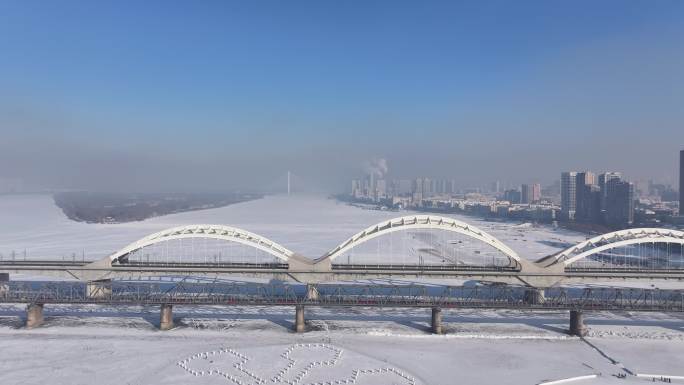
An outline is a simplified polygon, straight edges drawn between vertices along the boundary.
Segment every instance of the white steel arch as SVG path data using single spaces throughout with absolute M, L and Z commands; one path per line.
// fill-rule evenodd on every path
M 618 247 L 636 244 L 657 243 L 671 243 L 684 245 L 684 232 L 676 230 L 655 228 L 637 228 L 617 231 L 601 235 L 582 242 L 563 251 L 555 255 L 554 261 L 551 265 L 563 262 L 565 266 L 587 257 L 606 250 Z
M 357 246 L 374 238 L 397 231 L 415 229 L 433 229 L 451 231 L 476 239 L 495 248 L 504 254 L 514 263 L 521 264 L 521 259 L 517 253 L 509 247 L 491 235 L 476 227 L 455 219 L 441 216 L 425 215 L 418 215 L 414 216 L 407 216 L 391 219 L 371 226 L 349 238 L 317 260 L 320 261 L 327 259 L 331 261 L 353 247 Z
M 119 258 L 144 247 L 158 243 L 178 239 L 203 238 L 216 239 L 239 243 L 264 251 L 282 260 L 287 261 L 294 253 L 286 248 L 268 239 L 253 233 L 238 228 L 220 225 L 188 225 L 168 229 L 152 234 L 132 243 L 111 255 L 109 257 L 112 262 Z

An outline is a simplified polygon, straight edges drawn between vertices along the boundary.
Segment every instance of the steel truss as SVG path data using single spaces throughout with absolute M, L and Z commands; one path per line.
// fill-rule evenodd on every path
M 414 285 L 380 285 L 328 284 L 304 285 L 281 283 L 266 283 L 262 284 L 218 281 L 201 282 L 184 279 L 176 282 L 160 281 L 118 281 L 89 283 L 75 282 L 55 282 L 11 281 L 6 283 L 0 293 L 0 303 L 144 305 L 163 304 L 186 305 L 261 305 L 265 306 L 294 305 L 329 307 L 339 306 L 388 307 L 490 308 L 495 309 L 629 311 L 684 312 L 684 290 L 669 290 L 622 288 L 552 288 L 544 290 L 508 285 L 444 286 Z M 528 301 L 530 291 L 535 291 L 542 300 Z

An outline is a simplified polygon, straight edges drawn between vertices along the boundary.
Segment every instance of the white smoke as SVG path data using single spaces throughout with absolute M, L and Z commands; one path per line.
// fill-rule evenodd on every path
M 380 179 L 384 177 L 388 173 L 388 168 L 386 159 L 382 158 L 374 158 L 364 164 L 364 168 L 366 173 L 374 176 Z

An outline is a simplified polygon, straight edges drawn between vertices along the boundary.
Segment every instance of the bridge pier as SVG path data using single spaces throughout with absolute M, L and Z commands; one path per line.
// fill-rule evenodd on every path
M 160 308 L 160 330 L 164 331 L 172 329 L 174 327 L 173 314 L 173 306 L 169 304 L 162 304 Z
M 42 325 L 44 321 L 43 310 L 44 304 L 40 303 L 32 303 L 27 306 L 27 315 L 26 328 L 31 329 Z
M 294 328 L 297 333 L 302 333 L 305 331 L 305 327 L 304 306 L 302 305 L 296 305 L 295 310 L 295 328 Z
M 2 297 L 8 293 L 9 291 L 9 273 L 0 273 L 0 297 Z
M 431 330 L 433 334 L 442 334 L 442 309 L 438 307 L 433 307 L 431 310 Z
M 538 288 L 526 288 L 523 300 L 525 304 L 532 305 L 537 305 L 545 303 L 545 296 L 544 289 Z
M 570 310 L 570 317 L 569 334 L 575 336 L 582 337 L 587 334 L 587 330 L 584 324 L 584 319 L 582 310 Z
M 111 297 L 112 293 L 112 283 L 111 279 L 100 280 L 88 281 L 86 284 L 86 289 L 87 297 L 91 299 L 102 299 Z

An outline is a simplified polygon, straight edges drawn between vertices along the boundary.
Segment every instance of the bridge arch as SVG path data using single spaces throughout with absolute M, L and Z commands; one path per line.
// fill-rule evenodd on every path
M 333 261 L 347 251 L 374 238 L 397 231 L 417 229 L 426 229 L 443 230 L 457 233 L 480 241 L 494 248 L 502 253 L 509 258 L 511 264 L 520 268 L 522 264 L 521 259 L 516 252 L 495 237 L 476 227 L 466 223 L 449 217 L 430 215 L 416 215 L 412 216 L 404 216 L 384 221 L 371 226 L 361 231 L 349 238 L 316 260 L 319 262 L 325 260 Z
M 136 241 L 109 256 L 109 259 L 113 262 L 144 247 L 171 240 L 201 238 L 223 240 L 237 243 L 252 247 L 256 249 L 261 250 L 283 261 L 287 262 L 294 253 L 288 249 L 264 237 L 238 228 L 221 225 L 187 225 L 167 229 L 147 236 Z
M 551 261 L 547 266 L 563 263 L 565 267 L 573 263 L 610 249 L 625 246 L 654 243 L 667 243 L 684 245 L 684 232 L 676 230 L 656 228 L 637 228 L 617 231 L 600 235 L 579 243 L 562 251 L 554 256 Z

